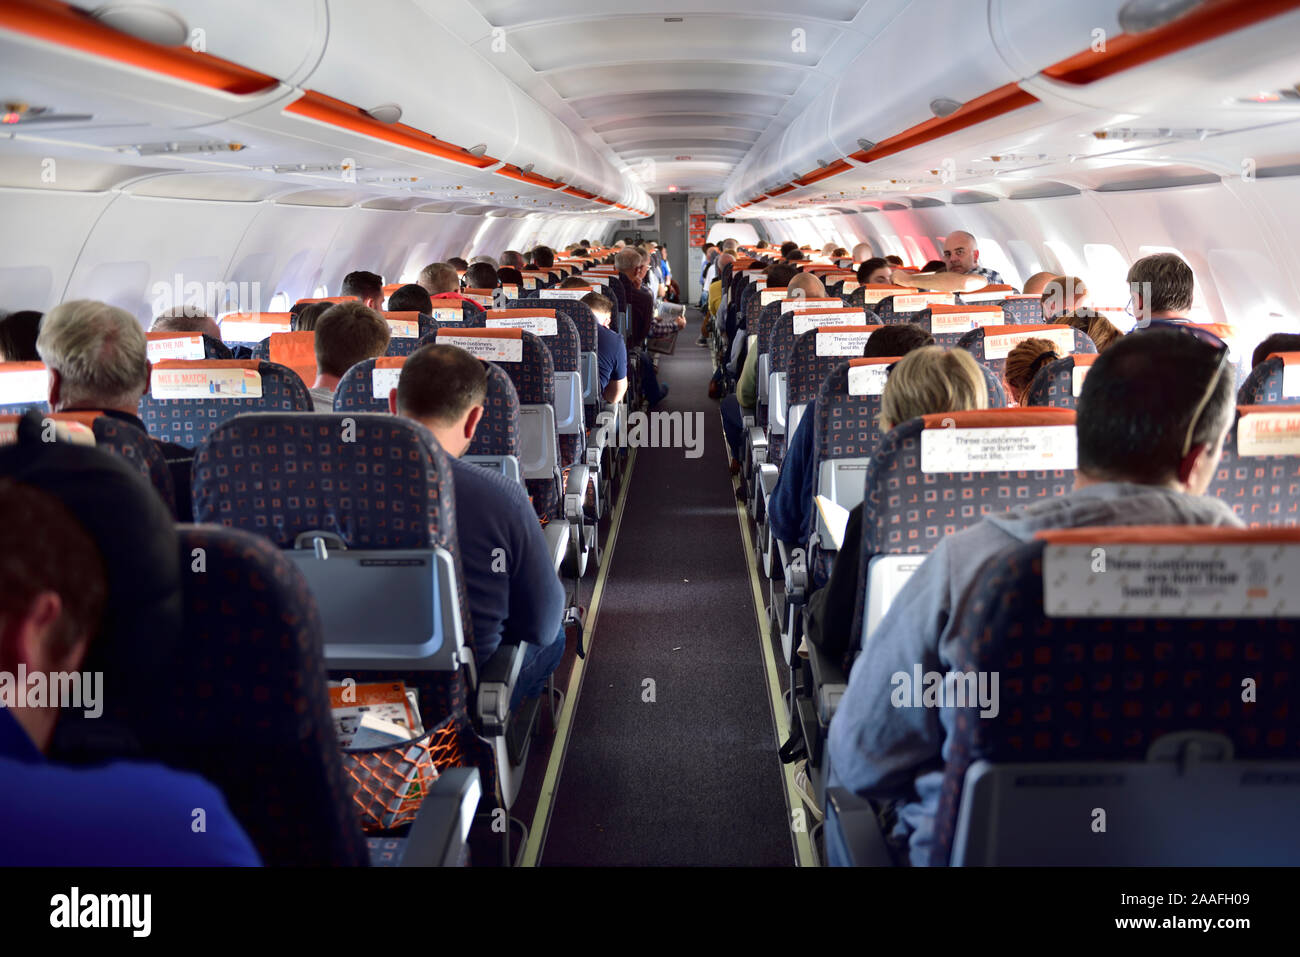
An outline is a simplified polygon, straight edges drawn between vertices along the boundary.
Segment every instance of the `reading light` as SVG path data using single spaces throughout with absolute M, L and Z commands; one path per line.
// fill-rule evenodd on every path
M 486 152 L 487 148 L 486 144 L 478 144 L 467 149 L 466 152 L 477 157 L 484 155 Z
M 936 98 L 930 102 L 929 106 L 932 112 L 936 117 L 943 118 L 955 113 L 963 105 L 959 102 L 949 98 Z
M 819 167 L 824 168 L 828 166 L 828 162 L 823 159 L 818 158 L 816 161 Z
M 392 124 L 398 122 L 402 115 L 402 110 L 399 105 L 390 103 L 380 105 L 366 111 L 370 117 L 380 122 L 387 124 Z
M 869 152 L 876 147 L 876 143 L 865 138 L 857 138 L 857 143 L 863 151 Z
M 529 163 L 521 167 L 521 172 L 525 174 L 531 174 L 534 169 L 534 163 Z
M 122 2 L 104 5 L 91 12 L 91 17 L 108 27 L 147 42 L 165 46 L 179 46 L 185 44 L 190 34 L 188 24 L 175 12 L 150 3 L 134 2 Z
M 1201 4 L 1203 0 L 1130 0 L 1119 10 L 1118 21 L 1122 29 L 1128 34 L 1139 34 L 1165 25 L 1177 19 Z

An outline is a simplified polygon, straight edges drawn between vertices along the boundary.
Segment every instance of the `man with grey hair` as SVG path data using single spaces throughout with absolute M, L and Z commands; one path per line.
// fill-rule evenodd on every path
M 133 315 L 120 308 L 93 300 L 72 300 L 55 307 L 42 318 L 36 349 L 49 371 L 49 407 L 54 412 L 94 411 L 137 428 L 147 436 L 147 430 L 138 413 L 141 397 L 149 388 L 151 373 L 145 333 Z M 190 491 L 193 451 L 178 444 L 152 439 L 169 463 L 175 489 L 178 520 L 193 521 Z
M 433 299 L 458 299 L 476 304 L 472 299 L 460 293 L 460 277 L 455 266 L 448 262 L 431 263 L 422 269 L 417 280 L 418 284 L 428 291 Z

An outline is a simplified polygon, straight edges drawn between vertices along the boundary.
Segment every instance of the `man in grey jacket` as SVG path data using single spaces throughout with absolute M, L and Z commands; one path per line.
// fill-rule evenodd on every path
M 1124 337 L 1098 358 L 1084 382 L 1077 415 L 1078 468 L 1072 493 L 988 517 L 963 532 L 944 538 L 903 588 L 857 658 L 830 730 L 831 784 L 846 787 L 875 802 L 891 844 L 917 866 L 928 862 L 952 712 L 933 708 L 898 708 L 891 705 L 892 676 L 897 673 L 957 671 L 951 643 L 980 571 L 1003 550 L 1031 540 L 1038 530 L 1109 525 L 1243 525 L 1225 503 L 1203 496 L 1218 466 L 1223 440 L 1234 414 L 1233 379 L 1225 354 L 1210 337 L 1176 330 L 1154 328 Z

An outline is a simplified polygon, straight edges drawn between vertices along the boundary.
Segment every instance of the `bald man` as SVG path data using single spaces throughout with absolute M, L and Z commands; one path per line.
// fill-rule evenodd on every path
M 788 283 L 788 293 L 787 298 L 826 298 L 827 294 L 824 286 L 814 273 L 799 273 Z
M 862 242 L 857 244 L 853 247 L 851 256 L 855 267 L 866 261 L 874 256 L 873 249 L 870 243 L 866 242 Z
M 1005 282 L 998 273 L 979 264 L 979 251 L 976 239 L 972 234 L 959 230 L 951 233 L 945 238 L 943 254 L 949 273 L 983 276 L 987 284 L 999 284 Z
M 1048 283 L 1058 276 L 1051 272 L 1038 272 L 1029 277 L 1025 282 L 1023 289 L 1023 295 L 1041 295 Z

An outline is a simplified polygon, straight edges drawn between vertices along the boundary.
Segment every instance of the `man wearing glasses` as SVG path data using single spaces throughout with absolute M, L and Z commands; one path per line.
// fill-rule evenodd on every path
M 1168 525 L 1239 526 L 1243 524 L 1224 502 L 1204 495 L 1216 471 L 1225 436 L 1235 412 L 1232 376 L 1227 373 L 1227 345 L 1204 329 L 1170 320 L 1153 320 L 1151 329 L 1121 338 L 1097 358 L 1083 384 L 1077 412 L 1077 464 L 1074 489 L 1068 494 L 989 516 L 969 529 L 944 538 L 904 586 L 858 656 L 829 733 L 832 785 L 843 785 L 874 802 L 897 858 L 924 865 L 929 860 L 933 820 L 942 783 L 946 725 L 923 709 L 896 708 L 891 701 L 891 676 L 922 662 L 923 670 L 958 671 L 951 643 L 980 571 L 1006 548 L 1031 540 L 1039 530 L 1094 526 Z

